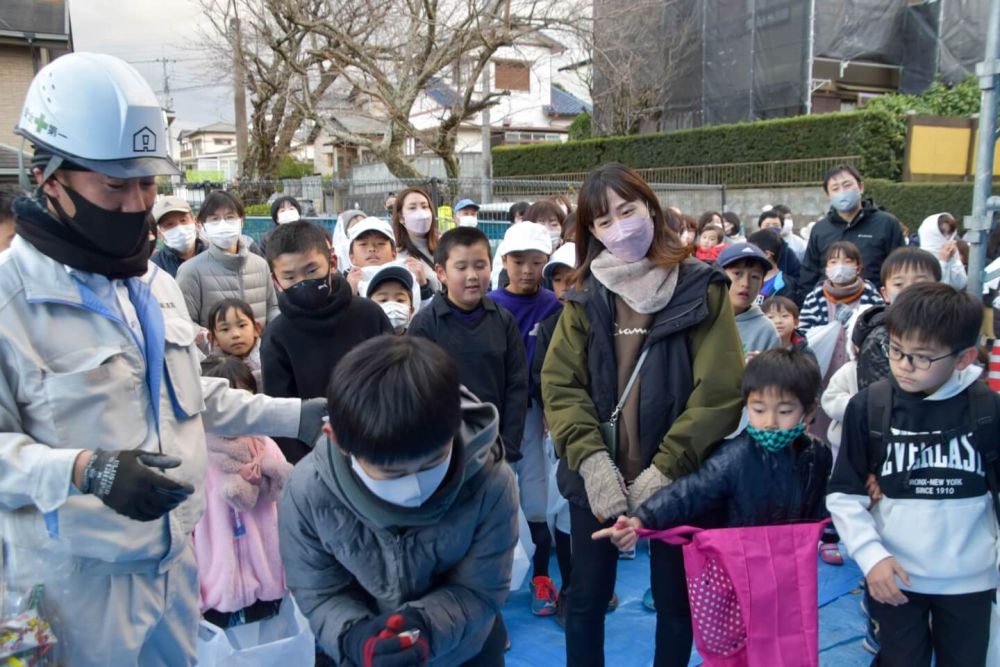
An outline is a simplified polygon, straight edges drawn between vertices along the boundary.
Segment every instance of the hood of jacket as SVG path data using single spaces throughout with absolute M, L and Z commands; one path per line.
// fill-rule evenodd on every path
M 936 213 L 926 217 L 921 223 L 918 230 L 920 248 L 929 252 L 936 257 L 941 248 L 949 238 L 944 236 L 941 232 L 938 223 L 939 217 L 944 213 Z
M 371 493 L 351 468 L 350 457 L 344 454 L 327 440 L 316 447 L 314 454 L 320 478 L 335 496 L 366 522 L 377 528 L 425 526 L 437 523 L 461 496 L 463 491 L 474 490 L 474 480 L 480 472 L 496 464 L 500 450 L 495 446 L 498 440 L 498 410 L 491 404 L 480 401 L 463 386 L 461 392 L 462 423 L 454 440 L 451 466 L 441 486 L 423 505 L 415 508 L 402 507 L 385 502 Z
M 753 304 L 745 311 L 734 316 L 737 322 L 746 322 L 762 318 L 766 318 L 766 316 L 758 304 Z

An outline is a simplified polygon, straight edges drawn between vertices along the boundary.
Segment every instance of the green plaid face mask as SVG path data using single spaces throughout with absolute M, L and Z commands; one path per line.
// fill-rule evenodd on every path
M 790 429 L 778 430 L 765 430 L 756 428 L 751 425 L 747 425 L 747 431 L 752 438 L 766 450 L 770 452 L 777 452 L 788 446 L 802 434 L 807 426 L 803 422 Z

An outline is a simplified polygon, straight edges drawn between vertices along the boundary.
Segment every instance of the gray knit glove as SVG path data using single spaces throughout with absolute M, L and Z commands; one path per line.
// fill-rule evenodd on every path
M 671 484 L 673 480 L 664 475 L 655 465 L 651 465 L 638 475 L 629 488 L 628 499 L 628 508 L 629 514 L 634 516 L 639 507 L 654 494 L 659 490 Z
M 601 522 L 616 518 L 626 512 L 628 506 L 625 483 L 621 474 L 614 464 L 606 451 L 601 451 L 586 458 L 579 467 L 579 472 L 584 482 L 589 504 L 594 516 Z

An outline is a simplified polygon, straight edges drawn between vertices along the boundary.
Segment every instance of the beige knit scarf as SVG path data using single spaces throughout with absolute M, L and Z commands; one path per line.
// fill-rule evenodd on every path
M 592 262 L 590 268 L 595 278 L 608 289 L 622 298 L 629 307 L 641 314 L 652 314 L 658 312 L 670 302 L 676 287 L 679 273 L 677 265 L 667 268 L 654 265 L 647 257 L 635 262 L 623 262 L 605 249 Z

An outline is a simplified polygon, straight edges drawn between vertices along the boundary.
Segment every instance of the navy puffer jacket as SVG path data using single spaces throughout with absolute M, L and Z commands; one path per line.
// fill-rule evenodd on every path
M 799 437 L 792 445 L 774 453 L 764 450 L 748 434 L 744 433 L 722 444 L 702 465 L 697 471 L 681 478 L 654 494 L 635 514 L 647 528 L 661 530 L 692 523 L 702 517 L 722 513 L 724 527 L 746 527 L 818 520 L 827 516 L 824 501 L 827 480 L 832 470 L 832 456 L 829 448 L 807 434 Z

